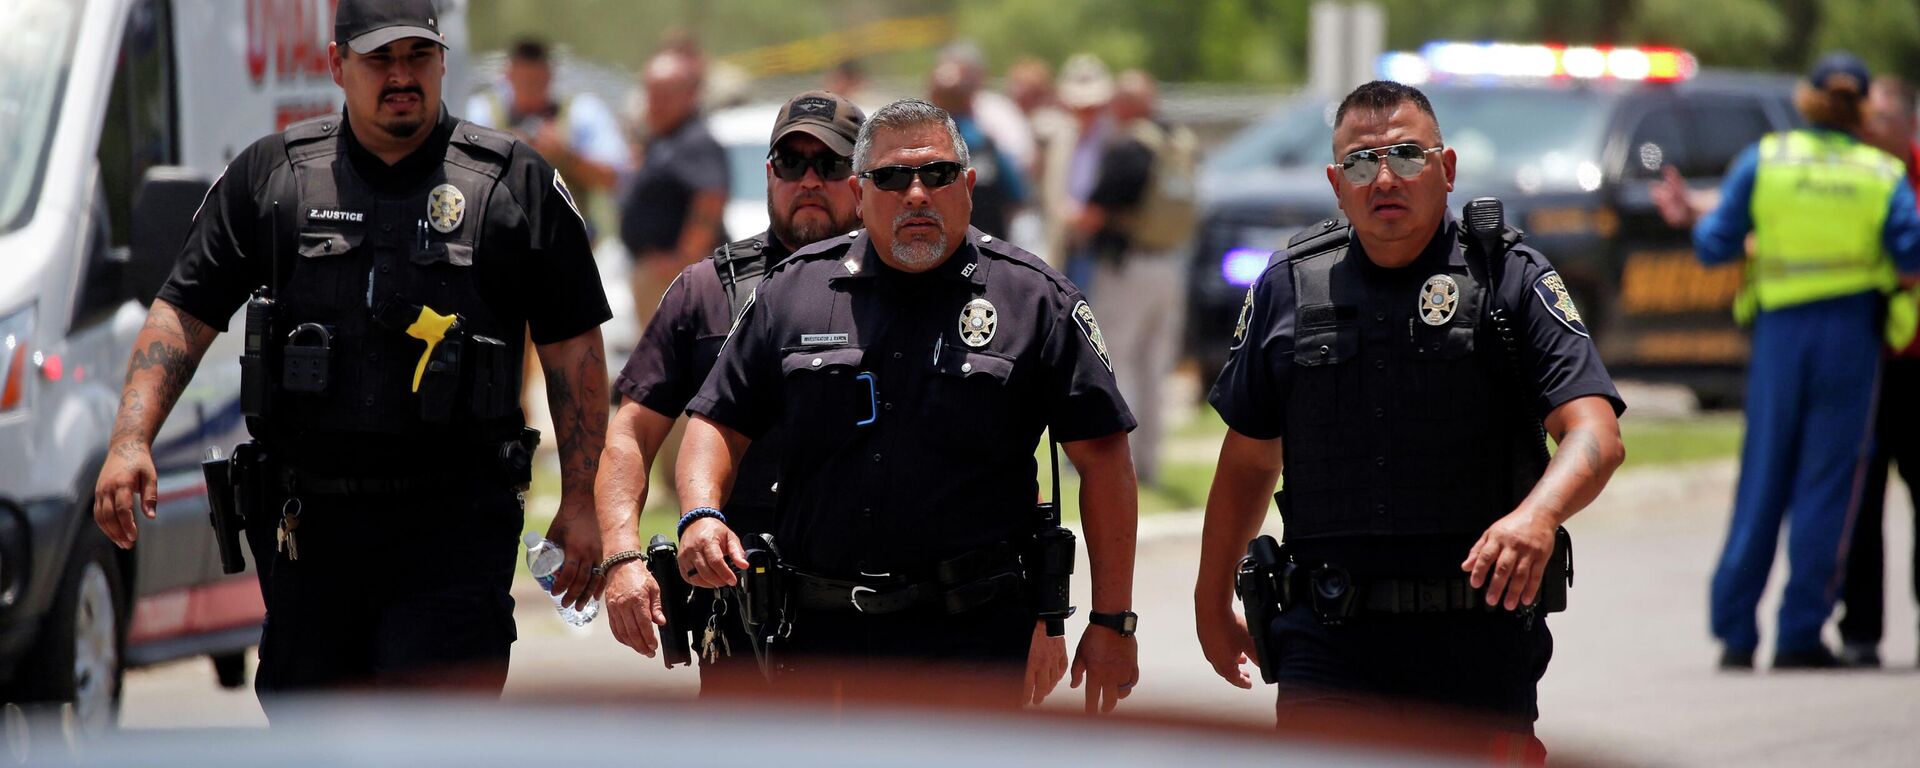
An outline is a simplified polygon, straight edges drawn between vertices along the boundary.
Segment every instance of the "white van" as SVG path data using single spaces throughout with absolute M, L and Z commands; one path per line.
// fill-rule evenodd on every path
M 138 545 L 130 552 L 113 548 L 92 521 L 92 490 L 106 450 L 132 345 L 151 299 L 172 268 L 193 213 L 226 162 L 255 140 L 299 119 L 338 110 L 342 96 L 330 78 L 326 50 L 332 35 L 332 0 L 6 0 L 0 3 L 0 313 L 0 699 L 24 702 L 71 702 L 82 730 L 97 731 L 115 721 L 123 668 L 209 654 L 223 686 L 243 684 L 245 650 L 258 642 L 263 607 L 255 574 L 223 575 L 212 535 L 199 462 L 210 447 L 225 451 L 246 438 L 238 404 L 238 340 L 230 333 L 217 340 L 153 445 L 161 495 L 157 521 L 142 520 Z M 464 93 L 465 0 L 442 0 L 441 25 L 450 42 L 448 93 Z

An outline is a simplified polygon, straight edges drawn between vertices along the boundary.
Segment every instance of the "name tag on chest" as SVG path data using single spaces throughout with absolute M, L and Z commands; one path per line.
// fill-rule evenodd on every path
M 849 343 L 850 337 L 847 333 L 812 333 L 801 335 L 801 344 L 808 346 L 835 345 L 844 345 Z

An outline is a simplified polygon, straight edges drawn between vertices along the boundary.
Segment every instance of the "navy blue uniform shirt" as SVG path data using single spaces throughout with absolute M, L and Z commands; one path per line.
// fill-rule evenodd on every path
M 843 576 L 920 568 L 1034 530 L 1038 495 L 1035 454 L 1043 428 L 1063 443 L 1108 436 L 1136 426 L 1116 386 L 1098 324 L 1078 289 L 1034 255 L 970 228 L 965 243 L 939 268 L 913 275 L 886 267 L 861 231 L 804 248 L 761 285 L 689 410 L 753 438 L 778 424 L 784 429 L 777 539 L 787 560 L 816 573 Z

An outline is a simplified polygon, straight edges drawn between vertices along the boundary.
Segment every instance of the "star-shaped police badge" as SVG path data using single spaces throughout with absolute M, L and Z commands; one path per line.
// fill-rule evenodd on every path
M 460 226 L 464 216 L 465 201 L 463 193 L 451 184 L 442 184 L 431 190 L 428 205 L 428 218 L 432 228 L 443 234 L 451 233 Z
M 961 337 L 964 343 L 971 347 L 983 347 L 991 341 L 997 329 L 997 313 L 993 305 L 984 298 L 975 298 L 964 306 L 959 318 L 959 328 Z
M 1423 322 L 1431 326 L 1442 326 L 1451 320 L 1457 309 L 1459 294 L 1458 284 L 1450 275 L 1438 274 L 1428 278 L 1421 291 L 1419 302 L 1419 314 Z

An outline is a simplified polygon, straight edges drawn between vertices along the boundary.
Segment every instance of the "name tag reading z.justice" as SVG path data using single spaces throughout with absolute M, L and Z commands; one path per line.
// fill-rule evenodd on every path
M 850 335 L 846 333 L 814 333 L 801 335 L 801 344 L 807 346 L 844 345 L 850 341 Z

